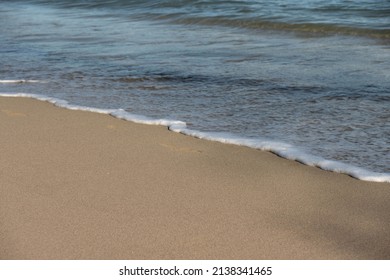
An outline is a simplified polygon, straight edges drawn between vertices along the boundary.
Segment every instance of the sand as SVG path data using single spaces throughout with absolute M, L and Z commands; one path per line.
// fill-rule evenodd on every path
M 197 139 L 168 131 L 166 127 L 135 124 L 102 114 L 61 109 L 48 103 L 26 98 L 10 98 L 0 97 L 0 259 L 390 259 L 390 184 L 365 182 L 341 174 L 325 171 L 281 158 L 271 153 L 242 147 Z

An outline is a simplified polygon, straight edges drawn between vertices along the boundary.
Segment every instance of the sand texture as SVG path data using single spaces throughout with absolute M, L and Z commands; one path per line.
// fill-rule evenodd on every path
M 168 131 L 166 127 L 142 125 L 116 119 L 107 115 L 58 108 L 48 103 L 26 98 L 12 98 L 0 97 L 0 259 L 390 259 L 390 184 L 363 182 L 345 175 L 325 171 L 281 158 L 273 154 L 243 147 L 201 140 Z

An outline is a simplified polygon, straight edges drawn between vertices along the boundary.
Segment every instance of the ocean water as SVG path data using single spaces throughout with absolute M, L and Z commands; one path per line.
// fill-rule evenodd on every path
M 361 1 L 329 0 L 226 1 L 194 0 L 126 1 L 64 1 L 25 0 L 21 1 L 0 1 L 0 95 L 28 96 L 49 101 L 68 108 L 95 111 L 134 121 L 168 126 L 171 130 L 202 138 L 272 151 L 280 156 L 325 169 L 348 174 L 362 180 L 390 182 L 390 1 L 380 0 Z

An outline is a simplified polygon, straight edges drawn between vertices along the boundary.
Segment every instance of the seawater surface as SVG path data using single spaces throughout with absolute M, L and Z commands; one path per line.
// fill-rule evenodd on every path
M 390 182 L 390 1 L 281 1 L 54 1 L 0 1 L 0 93 L 43 98 L 66 107 L 95 110 L 126 119 L 169 126 L 171 130 L 198 137 L 273 151 L 281 156 L 326 169 L 346 173 L 364 180 Z

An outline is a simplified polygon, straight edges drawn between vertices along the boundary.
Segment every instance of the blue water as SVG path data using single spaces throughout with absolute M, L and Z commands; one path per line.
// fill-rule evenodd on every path
M 132 120 L 159 120 L 163 119 L 181 121 L 178 126 L 171 122 L 155 122 L 171 125 L 171 129 L 199 137 L 270 150 L 285 157 L 339 172 L 345 172 L 361 179 L 390 182 L 390 1 L 384 1 L 128 1 L 31 1 L 0 1 L 0 93 L 26 93 L 64 100 L 73 105 L 118 110 L 106 112 Z

